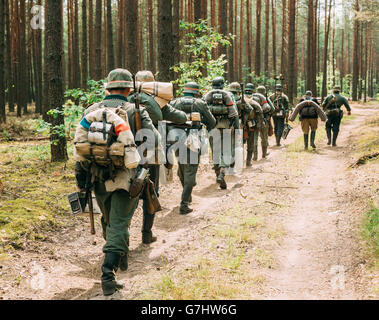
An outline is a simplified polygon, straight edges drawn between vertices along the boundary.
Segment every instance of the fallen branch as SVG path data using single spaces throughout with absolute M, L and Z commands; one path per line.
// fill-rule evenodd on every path
M 283 205 L 270 201 L 265 201 L 265 203 L 274 204 L 272 205 L 280 206 L 280 207 Z
M 262 187 L 274 188 L 289 189 L 299 189 L 298 187 L 288 186 L 274 186 L 266 185 L 262 185 Z
M 376 153 L 369 155 L 362 156 L 362 157 L 358 159 L 358 161 L 351 165 L 350 168 L 355 168 L 362 165 L 366 164 L 367 161 L 374 159 L 378 157 L 379 157 L 379 152 L 376 152 Z

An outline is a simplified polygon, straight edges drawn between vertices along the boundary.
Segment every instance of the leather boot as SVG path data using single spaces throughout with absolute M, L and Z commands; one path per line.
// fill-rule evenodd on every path
M 181 205 L 180 209 L 180 213 L 181 215 L 185 215 L 190 213 L 193 212 L 193 209 L 189 208 L 189 204 L 191 201 L 192 196 L 191 195 L 193 190 L 193 186 L 185 185 L 184 185 L 183 189 Z
M 304 142 L 305 150 L 309 150 L 308 149 L 309 135 L 308 134 L 304 134 Z
M 226 190 L 227 189 L 227 185 L 225 181 L 225 168 L 221 168 L 220 173 L 217 179 L 217 183 L 221 186 L 219 187 L 223 190 Z
M 326 131 L 327 133 L 328 143 L 326 144 L 330 146 L 332 143 L 332 137 L 330 136 L 332 136 L 331 132 L 332 131 L 327 129 Z
M 276 143 L 279 148 L 281 146 L 280 139 L 281 141 L 281 137 L 277 136 L 276 139 Z
M 255 146 L 254 149 L 254 154 L 253 161 L 258 161 L 258 146 Z
M 182 215 L 186 215 L 193 212 L 193 209 L 188 206 L 190 205 L 186 204 L 181 204 L 180 210 L 180 214 Z
M 268 148 L 266 147 L 262 147 L 262 158 L 266 159 L 267 157 L 270 153 L 268 152 Z
M 125 253 L 122 257 L 121 255 L 120 263 L 119 267 L 121 271 L 127 271 L 128 269 L 128 254 L 126 251 Z
M 316 149 L 315 140 L 316 136 L 316 132 L 314 131 L 311 132 L 311 137 L 310 139 L 312 148 L 315 149 Z
M 247 154 L 246 166 L 249 167 L 253 166 L 252 165 L 252 164 L 251 162 L 253 153 L 248 151 Z
M 143 244 L 149 244 L 153 243 L 157 241 L 157 237 L 153 236 L 152 229 L 152 227 L 154 223 L 155 215 L 149 214 L 144 213 L 143 217 L 143 221 L 142 238 Z
M 339 133 L 338 132 L 334 132 L 333 135 L 333 142 L 332 146 L 335 147 L 338 145 L 336 143 L 338 136 Z
M 115 275 L 118 269 L 120 263 L 121 255 L 117 253 L 107 252 L 105 256 L 104 262 L 102 268 L 102 275 L 101 280 L 102 284 L 102 288 L 104 296 L 108 296 L 113 295 L 117 291 L 123 288 L 123 285 L 117 282 L 116 283 Z

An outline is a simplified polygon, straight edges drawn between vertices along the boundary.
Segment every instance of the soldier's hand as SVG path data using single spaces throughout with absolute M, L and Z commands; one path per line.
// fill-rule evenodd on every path
M 81 193 L 86 193 L 86 189 L 84 188 L 78 188 L 78 192 Z
M 348 116 L 351 116 L 352 114 L 350 110 L 348 113 Z

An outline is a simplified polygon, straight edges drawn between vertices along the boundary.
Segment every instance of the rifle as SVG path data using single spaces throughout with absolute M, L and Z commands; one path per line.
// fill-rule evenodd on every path
M 139 90 L 137 93 L 136 78 L 136 76 L 134 75 L 131 77 L 133 78 L 133 82 L 135 98 L 135 108 L 136 106 L 135 120 L 136 132 L 140 131 L 142 128 L 142 123 L 140 105 L 140 94 Z
M 87 173 L 86 184 L 85 189 L 86 187 L 86 198 L 88 202 L 89 208 L 90 226 L 91 234 L 94 235 L 96 234 L 95 226 L 94 221 L 93 202 L 92 199 L 92 188 L 93 186 L 91 180 L 91 168 L 90 166 Z

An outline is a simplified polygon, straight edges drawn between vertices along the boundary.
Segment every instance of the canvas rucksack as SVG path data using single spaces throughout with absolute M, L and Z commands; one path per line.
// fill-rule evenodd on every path
M 77 128 L 74 141 L 74 153 L 76 161 L 87 161 L 96 166 L 109 169 L 109 172 L 112 177 L 115 170 L 124 168 L 129 169 L 133 169 L 137 167 L 141 159 L 134 141 L 134 137 L 130 129 L 129 123 L 126 111 L 120 107 L 116 109 L 107 108 L 101 103 L 96 110 L 84 116 Z

